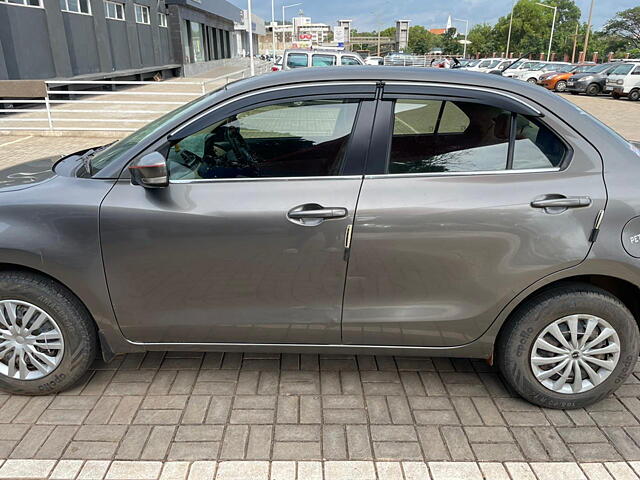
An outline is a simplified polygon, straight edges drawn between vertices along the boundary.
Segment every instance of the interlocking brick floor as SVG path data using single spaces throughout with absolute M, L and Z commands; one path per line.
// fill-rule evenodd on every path
M 151 352 L 120 357 L 108 365 L 98 361 L 80 385 L 58 396 L 28 397 L 0 394 L 0 459 L 35 459 L 183 461 L 268 460 L 365 460 L 517 462 L 611 462 L 640 460 L 640 370 L 611 397 L 587 409 L 567 411 L 542 409 L 525 402 L 506 388 L 495 370 L 482 361 L 454 359 L 324 355 Z

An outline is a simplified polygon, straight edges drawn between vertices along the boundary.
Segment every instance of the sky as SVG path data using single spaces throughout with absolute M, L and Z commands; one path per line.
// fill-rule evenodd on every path
M 310 16 L 313 22 L 320 22 L 335 26 L 337 19 L 353 19 L 353 28 L 362 31 L 376 30 L 379 24 L 383 28 L 395 25 L 396 19 L 410 19 L 412 25 L 422 25 L 428 28 L 444 28 L 449 14 L 454 18 L 468 19 L 471 26 L 477 23 L 495 23 L 499 17 L 509 13 L 513 0 L 355 0 L 275 0 L 275 10 L 276 20 L 280 21 L 282 16 L 282 5 L 303 2 L 302 6 L 285 9 L 288 20 L 302 8 L 306 16 Z M 640 5 L 640 0 L 595 0 L 593 19 L 594 26 L 597 30 L 618 11 Z M 252 0 L 253 12 L 267 21 L 271 21 L 271 0 Z M 581 8 L 584 22 L 586 23 L 591 0 L 575 0 L 577 5 Z M 228 0 L 240 8 L 247 8 L 247 0 Z M 464 31 L 464 23 L 454 22 L 460 31 Z

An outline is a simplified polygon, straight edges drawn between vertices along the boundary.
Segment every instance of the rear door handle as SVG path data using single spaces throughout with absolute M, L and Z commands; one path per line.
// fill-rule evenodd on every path
M 287 217 L 293 222 L 300 225 L 309 226 L 314 226 L 319 224 L 328 219 L 345 218 L 348 213 L 348 209 L 341 207 L 326 207 L 316 204 L 304 204 L 293 208 L 287 213 Z
M 590 206 L 592 202 L 590 197 L 586 196 L 567 197 L 561 196 L 556 196 L 553 198 L 549 198 L 549 196 L 545 196 L 545 197 L 532 201 L 530 205 L 534 208 L 553 209 L 562 209 L 586 207 Z

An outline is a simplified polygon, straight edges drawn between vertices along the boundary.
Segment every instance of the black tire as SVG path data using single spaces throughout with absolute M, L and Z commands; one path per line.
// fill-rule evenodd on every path
M 533 84 L 538 84 L 537 79 L 532 77 L 527 80 L 528 83 Z
M 496 354 L 496 362 L 505 380 L 517 393 L 530 402 L 546 408 L 569 409 L 581 408 L 601 400 L 622 385 L 633 371 L 640 349 L 640 336 L 637 323 L 633 316 L 621 301 L 604 290 L 585 284 L 572 284 L 545 291 L 520 306 L 512 315 L 503 328 L 497 343 Z M 591 389 L 581 393 L 562 393 L 553 391 L 540 383 L 534 375 L 530 361 L 532 349 L 538 336 L 548 325 L 561 318 L 572 314 L 589 314 L 605 319 L 618 334 L 620 341 L 620 357 L 617 365 L 605 380 Z
M 600 94 L 601 90 L 600 86 L 596 83 L 593 83 L 588 86 L 586 90 L 586 94 L 589 96 L 596 96 Z
M 636 89 L 631 91 L 628 96 L 629 100 L 633 101 L 637 101 L 640 100 L 640 90 Z
M 616 92 L 612 92 L 611 95 L 614 99 L 618 100 L 622 97 L 621 96 L 620 94 Z
M 565 92 L 567 87 L 567 82 L 563 80 L 561 80 L 556 83 L 555 90 L 558 92 Z
M 0 373 L 0 389 L 15 394 L 40 395 L 50 394 L 62 391 L 74 385 L 86 372 L 95 358 L 98 350 L 95 324 L 85 306 L 65 287 L 49 278 L 28 272 L 12 271 L 10 272 L 0 272 L 0 300 L 15 300 L 27 302 L 40 308 L 55 320 L 62 334 L 64 346 L 61 360 L 55 369 L 42 378 L 30 380 L 19 380 Z

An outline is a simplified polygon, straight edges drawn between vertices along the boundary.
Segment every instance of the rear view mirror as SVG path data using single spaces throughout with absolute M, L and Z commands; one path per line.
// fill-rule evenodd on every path
M 132 183 L 135 185 L 140 185 L 146 188 L 160 188 L 168 186 L 168 175 L 165 156 L 158 152 L 151 152 L 135 160 L 129 167 Z

